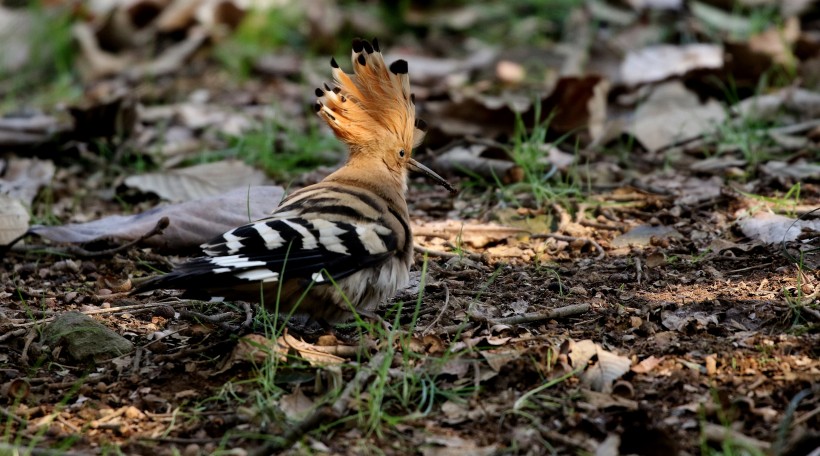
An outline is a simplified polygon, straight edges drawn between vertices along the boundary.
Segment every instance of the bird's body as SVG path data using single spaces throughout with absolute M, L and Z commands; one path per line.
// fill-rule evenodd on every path
M 444 180 L 410 158 L 410 151 L 423 137 L 415 118 L 414 100 L 409 91 L 406 62 L 399 61 L 387 68 L 375 41 L 372 45 L 366 41 L 354 41 L 353 63 L 355 75 L 347 75 L 332 61 L 336 88 L 317 89 L 317 113 L 350 148 L 347 164 L 320 182 L 296 191 L 283 200 L 270 217 L 233 229 L 202 246 L 205 255 L 178 266 L 171 273 L 151 279 L 138 288 L 137 292 L 163 288 L 181 289 L 242 300 L 263 301 L 266 307 L 285 313 L 304 313 L 315 319 L 333 323 L 349 319 L 351 308 L 367 313 L 407 284 L 413 259 L 413 244 L 405 196 L 408 167 L 421 170 L 452 190 Z

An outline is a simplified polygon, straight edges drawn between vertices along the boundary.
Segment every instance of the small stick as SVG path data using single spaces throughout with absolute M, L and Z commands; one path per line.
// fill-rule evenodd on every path
M 424 334 L 428 333 L 433 326 L 439 321 L 448 307 L 450 298 L 449 287 L 444 283 L 445 296 L 444 303 L 441 309 L 435 319 L 420 333 Z
M 159 302 L 130 305 L 106 308 L 88 310 L 79 312 L 88 315 L 92 315 L 122 312 L 129 312 L 137 310 L 145 310 L 160 307 L 169 306 L 171 307 L 190 304 L 198 302 L 199 301 L 187 300 L 182 300 L 176 303 L 164 302 Z M 16 327 L 26 327 L 53 321 L 57 315 L 36 321 L 13 325 Z
M 636 275 L 636 280 L 638 285 L 641 285 L 642 277 L 642 267 L 641 260 L 639 257 L 635 257 Z
M 93 258 L 113 255 L 126 250 L 156 235 L 161 235 L 170 223 L 168 217 L 162 217 L 151 230 L 134 240 L 114 248 L 97 251 L 90 251 L 78 246 L 73 245 L 69 245 L 62 248 L 57 248 L 40 245 L 25 246 L 22 250 L 26 251 L 37 250 L 44 250 L 48 253 L 57 254 L 66 254 L 75 256 L 81 258 Z M 15 251 L 21 250 L 15 247 Z
M 582 314 L 590 310 L 590 305 L 589 303 L 571 305 L 554 309 L 548 312 L 532 312 L 510 317 L 490 319 L 492 318 L 485 318 L 486 322 L 490 324 L 498 324 L 513 325 L 553 319 L 565 318 Z
M 482 255 L 477 253 L 471 253 L 465 252 L 460 254 L 453 252 L 449 252 L 434 250 L 425 247 L 414 245 L 414 250 L 420 253 L 425 254 L 431 257 L 447 258 L 464 257 L 474 261 L 481 261 L 484 259 Z

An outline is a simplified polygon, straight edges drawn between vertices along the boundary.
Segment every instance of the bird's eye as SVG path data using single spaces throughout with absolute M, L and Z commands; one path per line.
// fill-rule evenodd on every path
M 399 156 L 403 158 L 405 155 L 405 150 L 403 149 L 402 148 L 399 152 Z

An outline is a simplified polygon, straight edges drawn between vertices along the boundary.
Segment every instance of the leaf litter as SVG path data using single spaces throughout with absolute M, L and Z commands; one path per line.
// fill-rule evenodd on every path
M 0 108 L 0 231 L 5 245 L 0 294 L 0 413 L 8 419 L 0 448 L 53 447 L 70 440 L 73 452 L 98 453 L 115 444 L 128 454 L 207 454 L 215 451 L 284 452 L 459 454 L 521 453 L 688 454 L 730 448 L 801 456 L 817 446 L 818 408 L 818 239 L 818 80 L 811 77 L 820 49 L 805 2 L 745 2 L 734 9 L 720 2 L 668 1 L 591 2 L 566 9 L 560 21 L 496 2 L 448 8 L 435 2 L 390 14 L 413 27 L 387 34 L 376 9 L 337 2 L 92 2 L 73 13 L 70 33 L 77 44 L 76 72 L 88 86 L 82 96 L 36 106 L 16 99 Z M 319 181 L 329 169 L 287 176 L 282 157 L 320 145 L 325 158 L 328 132 L 317 128 L 309 109 L 307 80 L 320 84 L 327 69 L 311 55 L 340 55 L 347 27 L 363 35 L 393 36 L 390 49 L 409 61 L 420 114 L 431 128 L 418 156 L 463 185 L 456 198 L 413 178 L 408 198 L 418 252 L 415 285 L 378 310 L 386 325 L 317 328 L 296 319 L 283 332 L 272 332 L 265 313 L 251 303 L 208 303 L 180 300 L 169 292 L 130 297 L 131 282 L 166 269 L 218 233 L 271 212 L 287 189 Z M 78 354 L 71 341 L 37 337 L 46 324 L 79 315 L 106 331 L 76 329 L 95 345 L 112 347 L 95 333 L 118 337 L 122 347 L 109 362 Z M 15 34 L 0 71 L 21 67 L 34 48 Z M 287 39 L 267 34 L 263 53 L 242 54 L 262 23 L 267 30 L 294 30 Z M 39 93 L 49 88 L 33 79 L 0 84 L 5 95 L 21 85 Z M 2 18 L 39 14 L 20 8 Z M 778 18 L 761 26 L 760 15 Z

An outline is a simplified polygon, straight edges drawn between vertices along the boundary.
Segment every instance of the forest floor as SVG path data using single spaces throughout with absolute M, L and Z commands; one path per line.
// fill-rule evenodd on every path
M 312 89 L 330 78 L 329 55 L 347 55 L 347 41 L 330 41 L 328 12 L 308 14 L 315 58 L 287 46 L 245 57 L 254 63 L 240 71 L 232 51 L 260 38 L 244 29 L 206 49 L 194 26 L 185 34 L 163 31 L 161 45 L 145 53 L 142 45 L 95 51 L 80 45 L 75 83 L 12 84 L 38 93 L 26 101 L 8 94 L 0 112 L 0 188 L 6 210 L 0 212 L 4 248 L 0 277 L 0 454 L 384 454 L 807 455 L 820 448 L 820 217 L 820 83 L 800 71 L 820 61 L 817 17 L 766 11 L 778 20 L 739 39 L 697 27 L 715 14 L 689 1 L 688 18 L 578 7 L 567 11 L 569 23 L 584 24 L 590 18 L 616 26 L 564 33 L 563 40 L 590 61 L 579 76 L 563 73 L 576 60 L 550 46 L 513 34 L 507 54 L 463 39 L 450 56 L 435 32 L 460 34 L 433 9 L 405 13 L 414 28 L 429 23 L 427 40 L 380 35 L 382 47 L 408 58 L 421 116 L 431 126 L 426 144 L 414 153 L 461 189 L 456 196 L 414 175 L 407 196 L 417 249 L 411 285 L 377 312 L 389 325 L 366 320 L 321 330 L 282 318 L 254 303 L 208 303 L 178 299 L 172 290 L 130 296 L 132 284 L 196 255 L 196 245 L 242 221 L 272 211 L 284 192 L 318 181 L 342 161 L 345 153 L 310 111 Z M 774 70 L 709 63 L 710 50 L 687 48 L 690 67 L 661 76 L 628 66 L 630 47 L 653 42 L 619 42 L 661 26 L 692 27 L 738 57 L 765 60 Z M 752 55 L 737 49 L 769 34 L 793 47 L 791 68 L 782 70 L 777 49 Z M 613 75 L 604 68 L 595 34 L 626 47 Z M 167 72 L 156 55 L 181 43 L 197 45 Z M 134 59 L 121 69 L 93 63 L 96 51 Z M 350 19 L 351 5 L 326 1 L 363 35 L 375 30 Z M 462 7 L 475 29 L 492 22 L 493 14 Z M 730 97 L 716 88 L 715 80 L 739 84 Z M 667 48 L 653 57 L 678 62 L 682 56 Z M 125 219 L 161 205 L 169 211 Z M 152 230 L 164 214 L 170 220 L 165 230 Z M 550 122 L 526 123 L 551 111 Z M 97 30 L 96 40 L 114 39 Z

